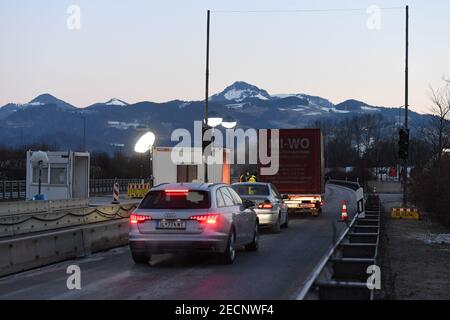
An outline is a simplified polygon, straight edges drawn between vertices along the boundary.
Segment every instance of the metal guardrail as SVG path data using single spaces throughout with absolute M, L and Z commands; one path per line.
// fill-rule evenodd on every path
M 26 198 L 26 180 L 2 180 L 0 183 L 0 201 L 22 200 Z M 89 189 L 90 194 L 97 194 L 112 193 L 113 187 L 114 182 L 119 182 L 119 187 L 121 192 L 126 192 L 129 183 L 139 183 L 143 180 L 139 179 L 91 179 L 89 183 Z
M 319 263 L 311 275 L 297 299 L 304 300 L 373 300 L 375 292 L 367 287 L 367 280 L 369 276 L 367 273 L 367 268 L 372 265 L 376 265 L 376 261 L 378 253 L 378 248 L 380 228 L 380 215 L 381 209 L 380 200 L 377 195 L 369 195 L 366 201 L 366 207 L 364 219 L 356 215 L 349 226 L 334 245 Z
M 0 201 L 3 200 L 8 200 L 25 199 L 26 195 L 26 181 L 24 180 L 2 180 L 4 181 L 0 181 Z
M 128 188 L 128 184 L 131 183 L 141 183 L 143 179 L 91 179 L 89 185 L 90 183 L 90 194 L 112 193 L 114 184 L 116 181 L 119 185 L 119 191 L 122 192 L 126 192 Z

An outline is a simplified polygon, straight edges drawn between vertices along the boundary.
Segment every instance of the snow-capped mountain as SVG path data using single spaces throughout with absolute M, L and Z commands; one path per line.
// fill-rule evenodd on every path
M 266 90 L 261 89 L 255 86 L 242 81 L 238 81 L 227 87 L 220 93 L 214 95 L 210 97 L 211 101 L 229 101 L 240 102 L 248 98 L 255 98 L 263 100 L 271 99 L 271 97 Z
M 70 104 L 51 95 L 47 93 L 46 94 L 42 94 L 33 99 L 27 103 L 10 103 L 0 108 L 0 119 L 5 118 L 10 115 L 18 111 L 23 110 L 50 105 L 55 107 L 61 110 L 69 111 L 70 110 L 76 110 L 77 108 Z
M 173 129 L 182 128 L 192 131 L 194 122 L 202 119 L 204 115 L 204 101 L 189 101 L 175 100 L 159 103 L 145 101 L 131 104 L 116 98 L 103 102 L 97 103 L 85 108 L 77 108 L 49 94 L 45 94 L 37 97 L 26 104 L 8 104 L 0 108 L 0 145 L 16 146 L 20 143 L 45 142 L 65 149 L 69 148 L 76 149 L 81 145 L 84 120 L 86 124 L 86 140 L 89 150 L 98 150 L 111 152 L 111 143 L 124 144 L 131 153 L 137 138 L 142 134 L 138 127 L 149 127 L 157 134 L 159 146 L 171 145 L 170 137 Z M 222 92 L 212 95 L 210 101 L 210 111 L 236 119 L 240 128 L 300 128 L 315 125 L 316 120 L 339 121 L 347 117 L 376 114 L 384 118 L 386 123 L 395 124 L 400 123 L 399 109 L 373 106 L 361 101 L 349 100 L 335 104 L 324 98 L 301 93 L 272 95 L 265 90 L 242 81 L 238 81 L 227 87 Z M 422 115 L 410 111 L 411 128 L 419 127 L 429 122 L 430 115 Z
M 127 103 L 122 100 L 115 98 L 113 98 L 111 99 L 104 104 L 109 105 L 122 106 L 126 106 L 129 104 Z
M 73 110 L 77 108 L 74 106 L 62 100 L 57 98 L 50 94 L 46 93 L 38 96 L 29 102 L 27 105 L 35 106 L 44 105 L 54 105 L 58 108 L 64 110 Z
M 130 105 L 126 102 L 122 100 L 116 98 L 112 98 L 106 102 L 96 103 L 85 108 L 86 109 L 93 109 L 107 107 L 113 106 L 122 107 Z
M 336 105 L 328 100 L 318 96 L 314 96 L 301 93 L 293 94 L 278 94 L 270 95 L 267 91 L 242 81 L 234 83 L 226 88 L 221 92 L 214 95 L 210 98 L 211 101 L 223 104 L 227 109 L 242 113 L 255 112 L 261 113 L 268 111 L 281 113 L 272 115 L 273 119 L 280 117 L 287 117 L 291 119 L 296 119 L 299 117 L 306 117 L 310 119 L 320 117 L 326 117 L 341 114 L 341 115 L 350 114 L 372 113 L 382 110 L 378 107 L 370 106 L 363 102 L 352 100 L 348 100 Z M 279 125 L 279 121 L 273 124 Z

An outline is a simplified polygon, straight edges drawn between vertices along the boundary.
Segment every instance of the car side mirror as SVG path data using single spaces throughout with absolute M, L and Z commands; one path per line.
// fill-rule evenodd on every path
M 245 200 L 244 199 L 243 204 L 244 209 L 254 208 L 255 207 L 255 203 L 253 201 L 249 200 Z
M 282 197 L 283 200 L 289 199 L 289 196 L 287 194 L 283 194 Z

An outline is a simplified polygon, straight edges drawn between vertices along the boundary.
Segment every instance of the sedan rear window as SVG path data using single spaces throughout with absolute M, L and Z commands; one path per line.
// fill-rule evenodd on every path
M 205 191 L 189 190 L 156 190 L 154 191 L 150 191 L 145 197 L 139 206 L 140 209 L 203 209 L 210 208 L 210 201 L 209 192 Z
M 255 195 L 260 195 L 264 196 L 269 195 L 269 189 L 267 185 L 244 184 L 238 184 L 240 185 L 233 185 L 232 187 L 240 196 Z

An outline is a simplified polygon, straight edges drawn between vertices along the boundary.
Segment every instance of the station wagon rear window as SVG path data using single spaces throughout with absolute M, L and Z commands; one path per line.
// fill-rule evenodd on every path
M 155 190 L 148 193 L 139 206 L 140 209 L 203 209 L 210 208 L 210 199 L 209 192 L 205 191 L 189 190 Z

